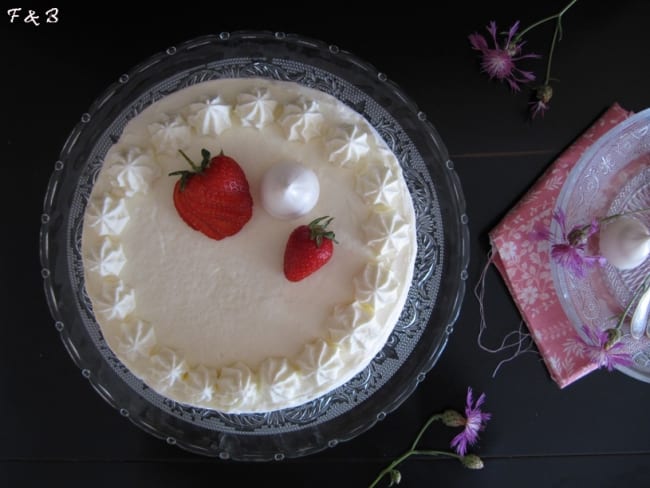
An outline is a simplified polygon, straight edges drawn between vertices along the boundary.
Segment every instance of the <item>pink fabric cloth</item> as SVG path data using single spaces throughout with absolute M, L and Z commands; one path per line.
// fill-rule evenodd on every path
M 580 354 L 579 349 L 566 346 L 578 336 L 563 310 L 555 291 L 549 263 L 549 246 L 547 242 L 536 242 L 529 237 L 537 221 L 549 229 L 557 198 L 570 171 L 587 148 L 614 126 L 632 114 L 615 103 L 555 161 L 520 201 L 489 234 L 493 252 L 493 262 L 501 274 L 537 346 L 553 380 L 562 388 L 599 367 L 587 354 Z

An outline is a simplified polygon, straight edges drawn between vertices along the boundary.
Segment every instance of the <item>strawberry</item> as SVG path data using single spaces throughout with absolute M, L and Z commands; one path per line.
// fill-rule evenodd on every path
M 284 260 L 284 273 L 287 279 L 294 282 L 300 281 L 315 272 L 329 261 L 333 253 L 333 243 L 336 242 L 334 233 L 326 228 L 334 218 L 326 216 L 314 220 L 307 225 L 302 225 L 294 229 L 290 235 L 285 249 Z
M 169 175 L 180 175 L 181 177 L 175 184 L 173 195 L 174 204 L 181 218 L 192 228 L 201 232 L 211 238 L 218 240 L 238 233 L 252 216 L 252 207 L 253 203 L 247 179 L 242 169 L 235 160 L 221 153 L 212 158 L 208 150 L 203 149 L 201 152 L 203 159 L 200 165 L 196 165 L 183 151 L 178 150 L 191 166 L 191 170 L 182 170 L 169 173 Z

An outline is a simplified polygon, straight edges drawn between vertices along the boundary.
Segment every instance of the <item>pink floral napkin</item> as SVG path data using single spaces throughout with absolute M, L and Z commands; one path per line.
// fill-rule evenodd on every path
M 632 114 L 615 103 L 555 161 L 524 197 L 489 234 L 493 252 L 492 259 L 508 287 L 552 377 L 561 388 L 568 385 L 602 365 L 597 358 L 574 345 L 578 335 L 563 310 L 555 291 L 549 261 L 549 245 L 529 238 L 537 222 L 549 229 L 556 201 L 568 174 L 584 151 L 611 128 Z

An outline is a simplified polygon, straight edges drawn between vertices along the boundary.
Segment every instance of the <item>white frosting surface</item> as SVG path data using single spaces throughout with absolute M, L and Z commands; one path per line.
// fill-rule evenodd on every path
M 412 204 L 397 159 L 364 118 L 328 95 L 292 83 L 253 79 L 225 79 L 199 84 L 173 94 L 150 106 L 127 125 L 119 142 L 109 150 L 86 211 L 82 246 L 86 275 L 86 287 L 105 339 L 121 361 L 150 387 L 175 401 L 231 413 L 268 411 L 303 404 L 341 385 L 362 370 L 383 346 L 400 315 L 411 281 L 416 250 L 415 219 Z M 238 234 L 217 242 L 188 227 L 176 212 L 171 195 L 177 178 L 165 176 L 170 172 L 186 168 L 186 162 L 175 153 L 180 148 L 197 161 L 203 147 L 215 154 L 222 150 L 238 162 L 247 176 L 254 202 L 252 218 Z M 299 162 L 317 177 L 320 190 L 316 204 L 300 218 L 280 220 L 262 209 L 262 180 L 270 169 L 289 161 Z M 338 238 L 331 261 L 315 273 L 299 283 L 288 282 L 282 271 L 285 242 L 293 228 L 325 215 L 335 217 L 330 226 Z M 281 207 L 287 203 L 282 194 L 276 202 Z

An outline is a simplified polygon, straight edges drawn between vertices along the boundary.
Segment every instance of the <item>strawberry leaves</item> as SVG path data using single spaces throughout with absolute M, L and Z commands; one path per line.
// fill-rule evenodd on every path
M 180 191 L 184 190 L 190 177 L 195 175 L 204 173 L 206 169 L 210 166 L 211 160 L 211 155 L 209 151 L 205 149 L 201 149 L 202 160 L 200 165 L 196 165 L 187 155 L 185 152 L 180 149 L 178 151 L 191 166 L 192 170 L 182 170 L 171 172 L 167 175 L 171 176 L 176 175 L 181 175 L 180 186 Z M 219 155 L 223 156 L 223 150 Z

